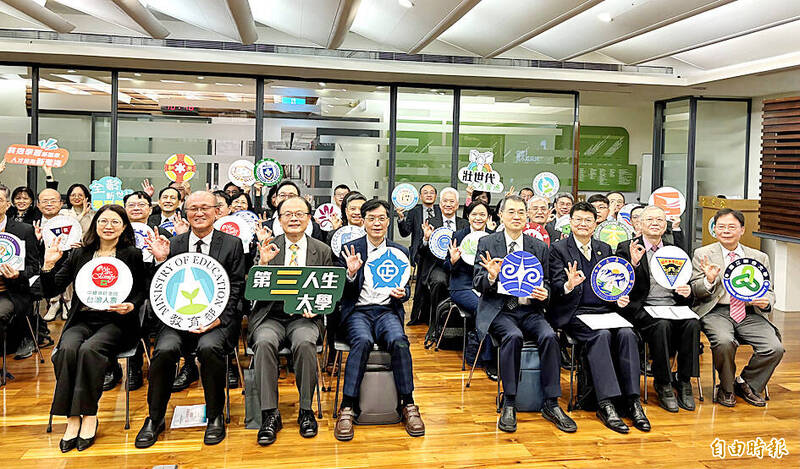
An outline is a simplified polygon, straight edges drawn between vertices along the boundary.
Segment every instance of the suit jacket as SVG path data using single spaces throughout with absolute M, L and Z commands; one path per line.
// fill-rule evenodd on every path
M 474 266 L 469 265 L 460 258 L 455 264 L 451 264 L 449 250 L 446 257 L 442 262 L 445 271 L 449 273 L 450 282 L 449 287 L 449 291 L 470 290 L 473 288 L 472 283 L 472 279 L 474 271 Z M 471 228 L 467 227 L 454 233 L 453 237 L 453 241 L 456 245 L 460 245 L 464 238 L 471 233 Z
M 693 310 L 701 317 L 711 311 L 727 293 L 721 280 L 725 269 L 725 262 L 721 244 L 717 242 L 695 250 L 692 261 L 692 276 L 690 282 L 696 300 Z M 711 262 L 720 266 L 721 270 L 710 290 L 706 289 L 704 282 L 705 275 L 700 265 L 702 260 L 706 255 Z M 766 267 L 771 272 L 768 256 L 762 252 L 742 245 L 745 257 L 755 259 Z M 756 312 L 765 315 L 772 310 L 775 300 L 775 296 L 772 283 L 765 297 L 769 300 L 769 306 L 765 309 L 753 307 Z
M 553 325 L 559 329 L 571 321 L 580 305 L 584 288 L 591 288 L 590 283 L 591 272 L 584 272 L 586 279 L 572 290 L 569 294 L 564 294 L 564 287 L 568 279 L 565 270 L 571 262 L 579 261 L 584 256 L 578 249 L 573 233 L 568 237 L 551 244 L 549 263 L 551 284 L 553 291 L 553 297 L 549 311 Z M 612 252 L 611 248 L 607 243 L 591 238 L 591 253 L 599 259 L 611 256 Z M 614 308 L 609 302 L 609 308 Z
M 619 313 L 631 322 L 636 315 L 641 313 L 650 290 L 650 268 L 646 253 L 642 258 L 638 266 L 634 267 L 635 281 L 632 289 L 629 295 L 630 301 L 629 305 L 622 309 Z M 631 240 L 627 240 L 622 242 L 617 246 L 616 255 L 623 258 L 632 263 L 630 249 Z M 687 298 L 673 292 L 673 297 L 677 305 L 691 305 L 692 299 L 691 295 Z M 635 238 L 638 244 L 643 246 L 643 236 Z M 664 246 L 673 245 L 662 238 Z
M 227 306 L 219 318 L 221 322 L 220 327 L 238 327 L 241 322 L 242 316 L 240 312 L 239 304 L 243 297 L 245 274 L 245 264 L 242 243 L 240 239 L 226 233 L 214 229 L 211 244 L 209 248 L 209 255 L 220 263 L 228 274 L 230 283 L 230 292 Z M 189 238 L 191 231 L 173 237 L 170 241 L 170 257 L 189 252 Z
M 148 296 L 148 290 L 145 283 L 135 280 L 147 278 L 147 272 L 143 263 L 141 250 L 132 245 L 123 249 L 117 249 L 115 257 L 127 265 L 131 271 L 134 280 L 132 290 L 124 302 L 129 302 L 134 305 L 134 309 L 126 314 L 107 312 L 111 320 L 119 325 L 125 334 L 127 348 L 133 345 L 140 336 L 139 310 Z M 80 270 L 85 264 L 93 259 L 96 250 L 86 247 L 79 247 L 71 250 L 66 261 L 49 271 L 41 273 L 40 278 L 41 287 L 46 296 L 51 297 L 61 294 L 74 280 Z M 75 324 L 81 308 L 85 306 L 75 293 L 72 302 L 69 315 L 63 330 L 67 330 Z
M 498 294 L 498 279 L 493 283 L 489 282 L 487 270 L 481 265 L 480 260 L 486 252 L 491 258 L 504 258 L 508 253 L 504 232 L 498 232 L 483 237 L 479 240 L 474 268 L 473 283 L 473 288 L 481 294 L 477 310 L 476 325 L 480 336 L 484 337 L 494 319 L 500 312 L 508 295 Z M 523 250 L 535 255 L 542 265 L 544 279 L 542 286 L 551 292 L 551 286 L 548 269 L 548 249 L 545 243 L 528 235 L 523 234 Z M 548 293 L 548 299 L 544 301 L 530 299 L 530 306 L 532 311 L 544 314 L 550 297 Z
M 411 234 L 410 257 L 411 265 L 416 265 L 416 258 L 424 237 L 422 229 L 423 217 L 423 205 L 419 204 L 406 213 L 404 220 L 398 222 L 398 228 L 399 232 L 402 237 L 407 237 Z M 441 208 L 437 205 L 433 205 L 434 215 L 441 217 Z
M 303 315 L 289 315 L 284 312 L 284 301 L 257 301 L 252 309 L 253 312 L 248 316 L 248 323 L 251 337 L 259 325 L 267 318 L 286 319 L 292 319 L 301 318 Z M 307 247 L 305 263 L 306 266 L 333 266 L 334 262 L 331 249 L 323 243 L 306 235 Z M 267 264 L 273 266 L 281 266 L 285 265 L 286 241 L 285 235 L 280 235 L 272 241 L 280 250 L 274 259 Z
M 20 271 L 18 277 L 14 279 L 3 278 L 6 287 L 6 291 L 14 306 L 15 314 L 28 314 L 32 305 L 32 294 L 30 286 L 30 279 L 39 273 L 40 266 L 39 259 L 38 243 L 32 226 L 26 223 L 18 222 L 6 216 L 6 227 L 5 232 L 16 236 L 25 244 L 25 267 L 23 271 Z
M 367 246 L 368 241 L 366 236 L 354 240 L 349 242 L 344 245 L 346 247 L 354 247 L 357 253 L 361 255 L 363 263 L 359 269 L 353 282 L 347 281 L 344 287 L 341 303 L 341 324 L 351 314 L 355 307 L 364 284 L 364 270 L 366 266 L 367 255 L 368 251 Z M 390 297 L 390 301 L 389 305 L 395 314 L 397 314 L 402 324 L 405 314 L 403 303 L 409 299 L 410 293 L 410 282 L 405 287 L 405 296 L 401 298 Z M 404 247 L 386 238 L 385 242 L 387 247 L 391 247 L 399 249 L 407 256 L 409 251 Z M 347 268 L 346 259 L 343 257 L 338 259 L 338 265 Z
M 432 271 L 437 267 L 441 267 L 441 260 L 435 256 L 430 250 L 429 245 L 424 244 L 424 233 L 417 251 L 417 276 L 423 283 L 427 281 Z M 469 230 L 469 223 L 464 218 L 455 217 L 456 227 L 454 231 Z M 435 229 L 442 227 L 444 223 L 441 213 L 428 220 L 429 224 Z

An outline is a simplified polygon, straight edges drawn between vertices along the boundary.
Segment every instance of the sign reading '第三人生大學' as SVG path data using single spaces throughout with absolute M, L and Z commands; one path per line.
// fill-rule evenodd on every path
M 345 269 L 340 267 L 297 267 L 275 266 L 253 266 L 249 273 L 244 297 L 249 300 L 282 301 L 284 305 L 284 311 L 288 314 L 302 314 L 306 312 L 323 315 L 330 314 L 334 309 L 336 304 L 341 298 L 346 277 Z

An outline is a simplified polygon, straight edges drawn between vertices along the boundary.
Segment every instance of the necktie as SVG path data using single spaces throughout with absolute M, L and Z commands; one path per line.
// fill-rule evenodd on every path
M 581 246 L 581 250 L 586 260 L 591 261 L 591 258 L 590 247 L 587 243 L 586 245 Z
M 519 301 L 517 297 L 509 297 L 506 301 L 506 306 L 508 310 L 512 311 L 519 306 Z M 513 253 L 516 249 L 516 242 L 512 240 L 508 247 L 508 254 Z
M 289 266 L 298 266 L 298 254 L 299 246 L 296 244 L 291 244 L 290 247 L 290 255 Z
M 426 221 L 432 219 L 434 216 L 434 212 L 433 208 L 427 208 L 426 211 L 427 214 Z
M 452 220 L 445 220 L 446 228 L 453 230 L 453 228 L 452 224 L 453 224 Z
M 730 317 L 737 323 L 741 323 L 746 315 L 746 310 L 744 302 L 730 295 Z M 734 252 L 729 252 L 728 257 L 729 259 L 729 263 L 734 261 L 739 256 Z
M 202 248 L 202 247 L 204 244 L 205 243 L 201 240 L 198 240 L 195 245 L 196 247 L 196 253 L 203 253 Z

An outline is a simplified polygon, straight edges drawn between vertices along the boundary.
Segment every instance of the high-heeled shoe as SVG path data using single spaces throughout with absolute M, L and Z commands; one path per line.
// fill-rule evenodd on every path
M 87 439 L 82 438 L 78 435 L 77 442 L 77 451 L 83 451 L 87 449 L 93 445 L 97 434 L 97 430 L 99 426 L 99 421 L 96 420 L 95 434 L 91 437 Z
M 78 436 L 66 440 L 62 438 L 59 443 L 59 447 L 62 453 L 68 452 L 77 447 Z M 79 428 L 78 433 L 80 430 L 80 423 Z M 82 418 L 81 421 L 82 424 Z

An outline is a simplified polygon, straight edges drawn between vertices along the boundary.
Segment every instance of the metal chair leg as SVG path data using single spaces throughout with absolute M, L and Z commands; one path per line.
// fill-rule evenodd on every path
M 129 387 L 130 365 L 130 358 L 126 358 L 126 366 L 124 384 L 125 388 L 126 400 L 126 416 L 124 429 L 129 431 L 130 427 L 130 398 L 129 396 L 130 392 Z
M 0 380 L 0 385 L 5 386 L 7 382 L 7 377 L 8 373 L 7 370 L 6 355 L 7 349 L 6 351 L 7 343 L 7 332 L 4 331 L 3 336 L 3 354 L 2 361 L 3 359 L 2 370 L 2 380 Z
M 317 418 L 323 418 L 322 412 L 321 397 L 321 393 L 320 380 L 322 379 L 322 375 L 319 363 L 317 360 L 317 368 L 318 376 L 316 382 L 316 391 L 318 407 L 318 413 Z
M 482 349 L 482 345 L 486 337 L 484 335 L 484 338 L 480 341 L 479 345 L 474 362 L 473 362 L 467 383 L 466 384 L 464 389 L 469 388 L 474 371 L 475 368 L 480 355 L 481 349 Z
M 717 396 L 716 398 L 717 393 L 716 372 L 716 370 L 713 363 L 713 350 L 712 353 L 712 402 L 715 403 L 717 402 Z
M 445 320 L 439 337 L 434 348 L 434 351 L 438 351 L 442 339 L 444 335 L 445 330 L 448 323 L 453 310 L 457 306 L 453 305 L 449 310 Z
M 644 403 L 647 404 L 648 400 L 648 375 L 647 371 L 648 355 L 648 346 L 646 342 L 644 345 L 644 362 L 645 360 L 644 367 L 645 371 L 644 376 L 644 390 L 643 395 Z
M 497 347 L 496 354 L 497 368 L 498 372 L 497 387 L 496 410 L 497 414 L 501 412 L 502 401 L 501 386 L 501 381 L 500 377 L 501 373 L 500 362 L 500 347 Z
M 35 333 L 29 318 L 26 314 L 25 318 L 34 343 L 35 350 L 39 358 L 40 363 L 44 363 L 44 359 L 40 349 L 38 343 L 37 333 Z
M 463 317 L 462 346 L 462 371 L 465 371 L 466 354 L 467 332 L 467 321 L 466 317 Z
M 140 341 L 143 347 L 144 352 L 144 356 L 149 368 L 151 364 L 150 361 L 149 348 L 144 338 L 141 338 Z
M 226 399 L 226 423 L 230 423 L 231 419 L 230 414 L 230 395 L 229 393 L 230 389 L 228 379 L 227 379 L 230 363 L 229 357 L 226 357 L 226 372 L 225 377 Z
M 570 347 L 570 395 L 568 405 L 568 411 L 572 411 L 574 407 L 573 396 L 574 396 L 573 383 L 575 368 L 575 346 L 573 343 Z
M 769 394 L 768 385 L 765 384 L 764 392 L 765 394 L 765 400 L 770 400 L 770 398 Z
M 238 345 L 234 350 L 234 354 L 235 360 L 237 364 L 237 369 L 240 381 L 242 384 L 243 389 L 244 387 L 244 382 L 243 371 L 239 356 L 238 349 Z
M 699 375 L 695 378 L 698 389 L 698 396 L 700 401 L 703 402 L 704 400 L 703 390 Z
M 49 416 L 48 427 L 47 425 L 46 431 L 47 433 L 51 433 L 52 431 L 52 424 L 53 416 L 52 412 Z
M 338 412 L 338 402 L 341 374 L 340 370 L 337 374 L 337 385 L 335 393 L 335 398 L 333 410 L 333 419 L 337 418 Z M 341 370 L 341 364 L 342 357 L 343 353 L 341 351 L 337 351 L 335 361 L 334 368 Z

